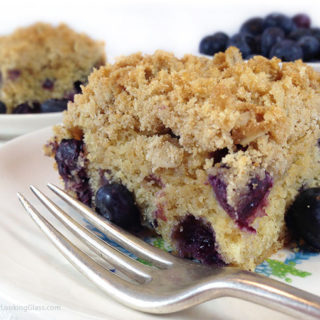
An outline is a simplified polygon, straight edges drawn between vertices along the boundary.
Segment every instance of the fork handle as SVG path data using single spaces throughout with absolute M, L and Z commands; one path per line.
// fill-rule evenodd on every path
M 301 319 L 320 319 L 320 297 L 302 290 L 264 276 L 258 274 L 245 271 L 241 271 L 238 273 L 231 276 L 225 284 L 226 296 L 234 297 L 253 302 Z

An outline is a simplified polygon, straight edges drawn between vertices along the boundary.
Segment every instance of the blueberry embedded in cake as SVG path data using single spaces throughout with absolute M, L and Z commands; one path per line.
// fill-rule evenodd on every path
M 83 142 L 81 140 L 71 139 L 63 139 L 55 149 L 55 161 L 56 161 L 59 174 L 65 183 L 65 185 L 68 190 L 72 190 L 80 201 L 89 206 L 91 206 L 92 198 L 92 194 L 85 166 L 86 158 L 85 158 Z
M 95 207 L 97 212 L 112 222 L 126 229 L 133 230 L 137 230 L 140 226 L 140 213 L 138 208 L 135 203 L 133 195 L 124 185 L 116 183 L 105 183 L 100 187 L 96 193 L 95 198 Z
M 0 56 L 0 113 L 11 113 L 18 114 L 52 112 L 59 112 L 66 109 L 67 105 L 66 101 L 73 100 L 74 95 L 81 92 L 81 85 L 86 84 L 88 76 L 94 68 L 98 68 L 105 63 L 104 43 L 93 40 L 84 34 L 77 33 L 64 24 L 53 26 L 43 23 L 37 23 L 28 27 L 18 29 L 9 35 L 1 37 Z
M 206 222 L 201 218 L 196 219 L 192 214 L 188 214 L 175 226 L 172 232 L 171 238 L 179 256 L 183 257 L 188 258 L 196 259 L 203 263 L 210 265 L 225 265 L 219 254 L 217 250 L 217 246 L 215 240 L 215 235 L 211 225 L 207 222 Z
M 187 55 L 180 60 L 169 53 L 158 51 L 152 55 L 136 54 L 121 58 L 113 65 L 106 65 L 90 75 L 88 84 L 67 108 L 62 125 L 55 128 L 53 138 L 46 146 L 47 155 L 55 157 L 58 169 L 67 190 L 110 220 L 129 229 L 139 221 L 158 232 L 180 257 L 197 259 L 206 264 L 232 265 L 251 270 L 264 259 L 283 246 L 286 235 L 285 213 L 301 189 L 319 186 L 320 160 L 319 138 L 320 88 L 320 76 L 313 69 L 300 61 L 279 65 L 279 60 L 256 57 L 244 63 L 238 49 L 230 48 L 224 53 L 219 53 L 212 59 Z
M 315 188 L 310 188 L 301 190 L 291 205 L 286 215 L 286 223 L 294 238 L 298 240 L 301 239 L 318 251 L 320 250 L 320 188 L 319 187 Z

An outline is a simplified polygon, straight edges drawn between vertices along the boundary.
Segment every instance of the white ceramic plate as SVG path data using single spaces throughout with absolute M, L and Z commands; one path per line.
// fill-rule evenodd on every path
M 42 146 L 52 134 L 51 129 L 47 128 L 15 139 L 0 148 L 0 255 L 0 298 L 9 303 L 24 307 L 30 306 L 28 311 L 24 313 L 23 319 L 35 319 L 39 317 L 43 319 L 102 319 L 127 319 L 144 320 L 161 319 L 184 320 L 199 319 L 203 320 L 224 319 L 269 319 L 290 319 L 289 317 L 262 307 L 246 302 L 230 298 L 223 298 L 208 302 L 197 307 L 171 315 L 156 316 L 145 314 L 131 310 L 115 302 L 97 288 L 76 270 L 63 257 L 42 233 L 24 211 L 17 200 L 16 192 L 20 191 L 36 204 L 36 200 L 28 189 L 28 184 L 34 184 L 44 190 L 47 182 L 58 183 L 58 177 L 52 166 L 52 160 L 43 155 Z M 320 256 L 305 252 L 289 250 L 283 250 L 258 267 L 257 271 L 292 284 L 313 293 L 320 295 Z M 60 310 L 36 312 L 32 311 L 38 306 L 56 307 Z M 22 311 L 15 311 L 16 319 L 22 319 Z M 40 209 L 41 205 L 35 205 Z
M 62 113 L 61 112 L 57 113 L 53 113 L 33 114 L 0 114 L 0 140 L 4 140 L 25 134 L 29 132 L 33 131 L 56 124 L 62 121 Z

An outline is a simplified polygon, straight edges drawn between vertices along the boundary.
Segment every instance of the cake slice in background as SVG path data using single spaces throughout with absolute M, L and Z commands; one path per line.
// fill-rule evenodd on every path
M 29 113 L 61 111 L 66 108 L 67 101 L 72 100 L 75 93 L 81 92 L 80 85 L 86 83 L 88 75 L 97 67 L 105 64 L 104 42 L 95 41 L 84 34 L 76 32 L 64 24 L 54 26 L 43 23 L 37 23 L 28 27 L 18 29 L 10 35 L 0 37 L 0 71 L 1 77 L 0 100 L 0 113 Z
M 46 153 L 55 158 L 57 167 L 67 189 L 79 199 L 113 221 L 127 228 L 135 225 L 140 213 L 142 223 L 153 229 L 167 241 L 178 255 L 199 260 L 208 264 L 228 264 L 251 270 L 271 254 L 283 246 L 286 235 L 285 213 L 300 189 L 319 185 L 320 161 L 319 139 L 320 91 L 320 77 L 312 68 L 299 61 L 280 65 L 278 59 L 269 60 L 258 56 L 244 63 L 238 49 L 230 48 L 224 53 L 219 53 L 212 59 L 187 55 L 180 59 L 160 50 L 153 55 L 136 54 L 118 59 L 115 64 L 102 67 L 90 75 L 89 82 L 68 106 L 62 125 L 55 128 L 53 138 L 46 146 Z

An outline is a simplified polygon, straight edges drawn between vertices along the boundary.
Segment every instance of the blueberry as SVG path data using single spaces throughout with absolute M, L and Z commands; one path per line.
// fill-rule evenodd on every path
M 38 113 L 39 111 L 39 104 L 35 102 L 33 103 L 29 103 L 28 102 L 20 104 L 13 109 L 12 113 L 15 114 L 27 114 Z
M 311 22 L 311 20 L 309 16 L 305 14 L 296 14 L 292 19 L 296 26 L 300 28 L 310 28 Z
M 276 57 L 280 58 L 283 61 L 293 61 L 304 58 L 303 57 L 303 53 L 302 49 L 298 44 L 291 40 L 283 40 L 283 41 L 276 44 L 272 47 L 269 54 L 269 58 Z
M 228 47 L 230 46 L 234 46 L 238 48 L 241 52 L 244 59 L 248 58 L 249 55 L 255 51 L 255 42 L 254 37 L 248 34 L 244 33 L 237 33 L 230 38 L 228 43 Z
M 73 89 L 72 89 L 64 94 L 64 99 L 68 100 L 69 101 L 74 101 L 74 95 L 82 93 L 81 85 L 84 85 L 85 83 L 81 81 L 75 81 L 73 84 Z
M 58 147 L 55 155 L 55 159 L 57 163 L 59 173 L 64 180 L 71 178 L 74 170 L 78 169 L 78 159 L 81 152 L 83 152 L 83 142 L 79 140 L 71 139 L 62 139 Z
M 66 99 L 51 99 L 44 101 L 40 106 L 40 111 L 41 113 L 56 112 L 61 112 L 67 109 L 68 100 Z
M 6 112 L 6 108 L 7 110 L 5 103 L 4 104 L 1 100 L 0 103 L 0 114 L 5 114 Z
M 227 185 L 224 180 L 222 176 L 223 175 L 217 174 L 219 175 L 209 175 L 208 180 L 208 181 L 212 187 L 213 190 L 217 200 L 220 205 L 229 215 L 232 219 L 236 219 L 235 210 L 228 204 L 227 197 Z
M 226 49 L 228 40 L 229 38 L 225 33 L 221 32 L 218 32 L 212 35 L 208 36 L 207 36 L 201 40 L 199 47 L 199 49 L 200 53 L 209 55 L 213 55 L 218 52 L 224 51 Z
M 20 104 L 13 109 L 12 113 L 15 114 L 26 114 L 33 113 L 33 111 L 31 107 L 28 103 L 24 103 Z
M 320 53 L 320 43 L 318 39 L 312 36 L 305 36 L 301 38 L 300 38 L 297 44 L 301 46 L 303 53 L 303 57 L 304 61 L 309 61 L 316 58 Z
M 179 256 L 185 258 L 193 258 L 201 261 L 202 263 L 211 265 L 212 264 L 221 265 L 221 266 L 225 264 L 217 251 L 217 247 L 214 230 L 212 229 L 211 225 L 207 223 L 202 219 L 196 219 L 192 214 L 188 214 L 177 224 L 173 230 L 171 237 L 176 245 Z
M 275 27 L 271 27 L 266 29 L 265 29 L 262 35 L 261 40 L 261 53 L 263 56 L 268 57 L 269 55 L 270 49 L 277 43 L 284 39 L 285 35 L 283 30 L 279 28 Z
M 247 56 L 246 59 L 249 60 L 255 57 L 256 56 L 258 55 L 256 54 L 251 54 Z
M 84 84 L 80 81 L 76 81 L 75 83 L 74 81 L 74 86 L 75 94 L 77 94 L 82 93 L 81 86 L 82 85 Z
M 256 55 L 260 55 L 261 53 L 261 42 L 262 36 L 261 34 L 254 37 L 254 46 L 252 48 L 252 52 L 254 53 L 253 56 Z M 246 58 L 249 59 L 249 57 Z
M 252 218 L 255 218 L 259 210 L 264 208 L 266 204 L 268 195 L 273 184 L 273 179 L 267 171 L 263 180 L 259 177 L 255 177 L 250 180 L 248 184 L 248 192 L 241 195 L 236 209 L 238 216 L 238 224 L 245 227 L 251 222 Z
M 310 188 L 304 190 L 300 192 L 292 204 L 289 208 L 286 217 L 286 222 L 288 229 L 292 232 L 294 236 L 304 239 L 307 243 L 320 250 L 320 188 Z
M 86 205 L 91 206 L 92 194 L 88 178 L 85 167 L 81 165 L 84 161 L 83 160 L 79 161 L 79 157 L 83 158 L 83 154 L 84 144 L 82 141 L 73 139 L 63 139 L 58 146 L 55 154 L 55 158 L 58 168 L 59 173 L 63 179 L 65 183 L 66 188 L 76 193 L 78 199 Z
M 229 205 L 227 198 L 227 186 L 223 179 L 222 175 L 220 174 L 213 176 L 209 174 L 208 180 L 213 189 L 218 202 L 224 210 L 228 213 L 230 217 L 236 221 L 240 228 L 245 229 L 249 231 L 255 231 L 249 225 L 255 218 L 264 207 L 266 205 L 267 197 L 273 184 L 273 180 L 269 173 L 266 171 L 264 179 L 257 177 L 251 179 L 248 184 L 248 192 L 240 194 L 238 203 L 237 203 L 235 208 Z
M 53 90 L 54 86 L 54 81 L 51 80 L 47 78 L 43 81 L 42 86 L 42 88 L 46 90 L 50 90 L 49 91 Z
M 263 19 L 259 17 L 255 17 L 248 20 L 243 23 L 240 29 L 240 33 L 247 33 L 254 36 L 261 34 L 263 30 Z
M 21 71 L 17 69 L 11 69 L 7 71 L 7 75 L 8 79 L 12 81 L 16 80 L 20 77 L 21 73 Z
M 277 27 L 281 29 L 286 33 L 284 34 L 288 34 L 296 28 L 295 23 L 287 16 L 283 14 L 279 13 L 272 13 L 267 16 L 263 22 L 263 29 L 269 28 L 272 27 Z
M 320 28 L 311 28 L 310 31 L 310 35 L 314 36 L 315 37 L 320 41 Z
M 96 194 L 95 199 L 96 208 L 97 212 L 107 219 L 119 226 L 125 229 L 134 229 L 138 227 L 140 223 L 140 216 L 139 211 L 134 201 L 134 198 L 131 192 L 122 184 L 113 183 L 111 184 L 107 184 L 99 188 Z
M 291 32 L 288 36 L 289 39 L 297 41 L 298 40 L 302 37 L 310 35 L 312 35 L 312 31 L 310 29 L 302 28 L 297 28 L 297 29 Z

